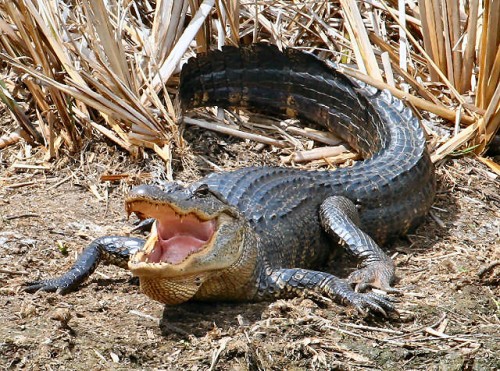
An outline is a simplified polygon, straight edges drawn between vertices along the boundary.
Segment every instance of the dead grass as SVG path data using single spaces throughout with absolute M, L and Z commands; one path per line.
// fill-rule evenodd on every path
M 154 3 L 146 1 L 116 2 L 77 0 L 67 3 L 44 0 L 20 0 L 0 3 L 0 58 L 7 66 L 0 94 L 20 127 L 21 137 L 48 147 L 46 159 L 57 156 L 64 147 L 72 152 L 79 151 L 87 140 L 98 132 L 133 154 L 137 154 L 144 147 L 151 148 L 171 167 L 171 145 L 182 146 L 176 122 L 179 115 L 173 100 L 180 63 L 196 53 L 223 45 L 267 41 L 282 47 L 293 47 L 312 52 L 327 60 L 341 63 L 343 72 L 382 88 L 388 88 L 395 95 L 411 104 L 424 118 L 434 121 L 441 116 L 442 132 L 429 127 L 434 162 L 467 147 L 475 153 L 481 154 L 500 126 L 500 4 L 493 0 L 444 0 L 437 2 L 428 0 L 406 1 L 406 6 L 397 8 L 401 2 L 380 0 L 326 2 L 318 1 L 165 1 Z M 270 145 L 289 139 L 282 133 L 265 131 L 257 134 L 273 137 L 265 141 Z M 7 135 L 0 143 L 4 147 L 14 141 Z

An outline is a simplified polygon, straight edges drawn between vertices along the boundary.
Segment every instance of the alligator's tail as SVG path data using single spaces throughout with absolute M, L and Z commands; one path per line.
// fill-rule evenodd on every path
M 424 134 L 412 112 L 400 101 L 388 93 L 360 83 L 355 83 L 314 56 L 294 49 L 287 49 L 280 53 L 277 47 L 264 44 L 254 44 L 239 48 L 229 47 L 199 55 L 189 60 L 182 69 L 180 85 L 180 100 L 183 109 L 206 106 L 239 107 L 278 116 L 296 117 L 322 125 L 341 137 L 360 152 L 367 161 L 357 164 L 352 170 L 346 169 L 336 174 L 342 179 L 342 187 L 329 183 L 348 197 L 363 199 L 366 207 L 363 213 L 370 220 L 386 206 L 390 205 L 395 214 L 387 217 L 390 234 L 404 232 L 418 223 L 430 207 L 435 193 L 434 171 L 426 149 Z M 405 214 L 409 214 L 403 224 L 399 218 Z M 326 175 L 328 181 L 332 182 L 333 177 Z M 402 231 L 397 225 L 405 224 Z M 386 228 L 376 226 L 381 230 Z
M 240 48 L 225 46 L 221 51 L 217 50 L 190 59 L 182 68 L 180 87 L 180 101 L 183 109 L 205 106 L 240 107 L 276 116 L 296 117 L 320 124 L 335 132 L 360 151 L 364 157 L 369 157 L 385 146 L 384 139 L 387 135 L 381 135 L 380 128 L 370 127 L 375 120 L 370 115 L 377 115 L 370 111 L 370 107 L 363 95 L 358 93 L 354 84 L 345 76 L 330 68 L 314 56 L 294 49 L 286 49 L 281 53 L 276 46 L 260 43 Z

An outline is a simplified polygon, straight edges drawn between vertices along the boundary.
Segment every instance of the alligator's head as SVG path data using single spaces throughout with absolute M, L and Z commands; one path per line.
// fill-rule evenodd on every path
M 141 218 L 152 218 L 156 220 L 149 237 L 143 248 L 132 256 L 129 262 L 129 268 L 134 275 L 139 277 L 142 291 L 153 299 L 168 304 L 177 304 L 188 300 L 194 296 L 201 286 L 211 275 L 219 273 L 236 263 L 242 257 L 245 241 L 245 229 L 249 226 L 237 209 L 231 206 L 219 195 L 202 186 L 193 192 L 179 191 L 166 193 L 154 186 L 142 185 L 132 189 L 125 202 L 128 215 L 134 213 Z

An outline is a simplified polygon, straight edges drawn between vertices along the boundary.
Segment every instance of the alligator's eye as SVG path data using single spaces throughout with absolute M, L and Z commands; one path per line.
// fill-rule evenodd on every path
M 215 190 L 208 188 L 210 187 L 206 184 L 202 184 L 195 189 L 193 193 L 193 197 L 197 197 L 201 198 L 205 197 L 210 196 L 214 197 L 220 201 L 225 204 L 229 204 L 225 198 L 222 194 Z
M 201 184 L 199 187 L 194 190 L 193 195 L 193 196 L 202 197 L 206 196 L 212 193 L 207 184 Z

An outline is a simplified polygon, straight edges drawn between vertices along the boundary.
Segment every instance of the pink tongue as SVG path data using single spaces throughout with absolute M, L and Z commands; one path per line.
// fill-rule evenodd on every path
M 171 238 L 166 241 L 158 241 L 153 251 L 149 255 L 148 262 L 167 262 L 173 264 L 177 264 L 184 260 L 188 256 L 192 253 L 198 251 L 204 242 L 192 236 L 180 235 Z

